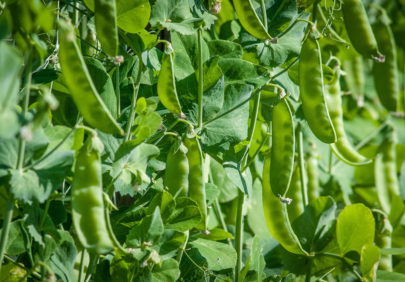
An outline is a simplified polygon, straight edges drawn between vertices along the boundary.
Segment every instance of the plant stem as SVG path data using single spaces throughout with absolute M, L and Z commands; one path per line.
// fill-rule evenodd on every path
M 11 223 L 13 215 L 14 203 L 14 197 L 10 192 L 6 205 L 6 209 L 2 227 L 2 231 L 0 239 L 0 273 L 2 266 L 3 260 L 6 249 L 10 228 Z M 28 53 L 27 62 L 24 72 L 25 81 L 23 105 L 22 106 L 23 111 L 22 113 L 24 117 L 27 112 L 29 103 L 30 93 L 31 77 L 32 55 Z M 16 169 L 22 171 L 24 161 L 25 149 L 26 140 L 20 135 L 19 139 L 18 156 L 16 165 Z
M 242 263 L 243 231 L 243 210 L 245 198 L 245 194 L 239 189 L 238 190 L 238 197 L 237 210 L 236 229 L 235 242 L 235 246 L 237 254 L 237 261 L 235 269 L 235 281 L 239 281 L 239 275 L 242 268 Z
M 120 66 L 118 63 L 116 67 L 116 73 L 115 71 L 116 77 L 115 94 L 116 94 L 117 102 L 117 116 L 120 117 L 121 108 L 120 95 Z M 141 62 L 140 63 L 141 65 Z
M 333 253 L 329 253 L 325 252 L 323 253 L 317 253 L 316 255 L 326 256 L 341 260 L 344 265 L 351 270 L 354 275 L 361 281 L 362 279 L 361 275 L 342 257 L 339 255 Z
M 130 79 L 133 86 L 133 93 L 129 118 L 126 129 L 126 135 L 124 141 L 128 141 L 130 138 L 131 134 L 131 130 L 135 117 L 135 113 L 137 99 L 140 86 L 141 76 L 143 65 L 142 61 L 140 57 L 138 57 L 139 61 L 139 66 L 138 73 L 136 81 L 136 86 L 132 78 L 131 76 Z
M 105 218 L 107 226 L 108 234 L 109 232 L 110 237 L 112 240 L 114 244 L 118 249 L 124 253 L 128 253 L 128 251 L 124 248 L 121 245 L 117 239 L 113 231 L 111 224 L 108 208 L 106 206 L 104 210 L 105 214 Z
M 84 263 L 85 249 L 83 249 L 82 252 L 80 261 L 80 265 L 78 277 L 78 282 L 82 282 L 82 277 L 84 270 Z
M 177 260 L 179 264 L 179 266 L 182 258 L 182 257 L 187 245 L 189 237 L 189 230 L 185 231 L 184 233 L 186 237 L 184 243 L 182 247 L 179 251 L 177 255 L 176 260 Z
M 267 32 L 268 28 L 267 16 L 266 11 L 265 4 L 264 0 L 261 0 L 260 4 L 261 6 L 263 20 L 263 24 Z
M 41 230 L 45 221 L 47 215 L 49 210 L 51 199 L 51 197 L 49 197 L 46 202 L 45 207 L 45 209 L 40 221 L 39 228 Z
M 214 199 L 216 200 L 213 202 L 215 212 L 218 219 L 221 225 L 222 229 L 226 232 L 228 232 L 228 227 L 227 229 L 226 223 L 224 219 L 220 205 L 218 199 Z M 227 240 L 228 244 L 232 247 L 232 244 L 231 239 L 228 238 Z
M 303 137 L 302 128 L 302 127 L 300 123 L 299 123 L 297 128 L 298 132 L 298 138 L 299 162 L 300 178 L 302 193 L 304 207 L 308 205 L 308 198 L 307 177 L 304 162 Z
M 204 79 L 203 74 L 203 58 L 202 37 L 202 29 L 201 26 L 198 30 L 198 45 L 199 57 L 198 78 L 198 127 L 199 131 L 202 128 L 203 124 L 203 95 L 204 85 L 203 83 Z

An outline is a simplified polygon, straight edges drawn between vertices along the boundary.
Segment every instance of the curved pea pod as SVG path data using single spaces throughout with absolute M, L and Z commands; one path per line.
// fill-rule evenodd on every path
M 323 76 L 322 63 L 318 41 L 310 34 L 304 42 L 301 50 L 299 66 L 299 84 L 303 110 L 305 118 L 306 119 L 311 130 L 319 140 L 325 143 L 332 143 L 336 142 L 336 133 L 329 115 L 324 96 L 324 81 Z
M 259 39 L 263 40 L 270 39 L 271 41 L 272 37 L 268 33 L 266 29 L 260 20 L 254 9 L 250 0 L 233 0 L 234 7 L 237 15 L 242 26 L 247 31 L 253 36 Z
M 384 13 L 379 16 L 377 21 L 372 26 L 377 40 L 378 46 L 385 56 L 385 61 L 382 63 L 378 63 L 374 62 L 372 70 L 377 94 L 382 105 L 389 111 L 396 111 L 399 98 L 399 78 L 397 64 L 397 59 L 396 46 L 393 34 L 389 24 L 389 20 L 386 14 Z
M 392 237 L 391 239 L 393 228 L 390 222 L 387 217 L 385 217 L 379 221 L 376 227 L 375 242 L 376 245 L 381 248 L 391 248 L 392 246 Z M 392 271 L 392 255 L 386 254 L 382 255 L 381 256 L 380 261 L 378 267 L 378 269 L 388 271 Z
M 75 34 L 72 26 L 60 21 L 60 40 L 59 59 L 65 82 L 69 89 L 73 99 L 76 105 L 86 122 L 92 126 L 107 133 L 118 134 L 123 134 L 123 130 L 118 124 L 112 116 L 103 102 L 96 89 L 92 81 L 89 73 L 75 40 Z
M 380 52 L 379 54 L 377 43 L 375 38 L 370 24 L 364 7 L 361 0 L 345 0 L 342 4 L 342 10 L 345 27 L 350 40 L 355 50 L 365 57 L 372 58 L 377 61 L 384 62 L 384 57 Z
M 303 213 L 304 209 L 302 194 L 302 191 L 300 179 L 300 169 L 298 165 L 295 165 L 295 166 L 290 185 L 286 196 L 292 200 L 290 204 L 287 207 L 288 214 L 290 222 L 292 222 Z
M 189 176 L 188 180 L 189 184 L 188 193 L 190 198 L 196 202 L 200 210 L 202 216 L 201 225 L 203 225 L 198 227 L 207 230 L 207 214 L 206 199 L 204 179 L 204 162 L 202 153 L 200 145 L 197 139 L 194 136 L 190 138 L 188 137 L 184 138 L 184 143 L 188 150 L 187 153 L 187 157 L 189 165 Z
M 189 165 L 187 155 L 187 149 L 184 144 L 180 142 L 181 143 L 174 143 L 170 149 L 167 158 L 166 164 L 166 168 L 164 180 L 164 184 L 168 189 L 171 194 L 175 196 L 186 196 L 188 191 L 189 179 Z
M 98 38 L 100 41 L 103 50 L 110 56 L 116 56 L 118 52 L 119 39 L 118 38 L 117 17 L 116 4 L 116 0 L 94 0 L 95 16 L 95 25 Z
M 76 161 L 71 193 L 72 197 L 72 218 L 74 227 L 78 238 L 80 242 L 90 253 L 103 254 L 110 252 L 113 248 L 113 244 L 108 232 L 104 212 L 103 192 L 102 183 L 102 172 L 100 154 L 100 150 L 97 146 L 96 137 L 92 137 L 93 140 L 86 142 L 81 148 L 78 153 Z
M 353 166 L 366 164 L 372 161 L 359 154 L 350 143 L 346 135 L 343 124 L 343 119 L 342 104 L 340 87 L 339 80 L 339 70 L 337 70 L 336 74 L 331 83 L 326 86 L 326 100 L 333 126 L 336 132 L 337 140 L 334 144 L 330 144 L 331 148 L 338 158 L 344 162 Z
M 271 158 L 266 158 L 263 169 L 263 204 L 266 221 L 270 232 L 275 239 L 280 243 L 283 248 L 292 253 L 300 255 L 304 255 L 309 256 L 308 252 L 304 250 L 300 243 L 298 238 L 294 232 L 290 223 L 288 215 L 286 203 L 281 202 L 281 199 L 274 195 L 270 186 L 270 176 L 269 172 L 271 163 Z
M 270 171 L 271 177 L 271 187 L 273 192 L 276 196 L 280 195 L 284 197 L 287 193 L 293 172 L 295 147 L 295 138 L 294 129 L 291 110 L 285 98 L 278 103 L 278 104 L 273 107 L 272 116 L 272 140 L 271 163 Z
M 308 199 L 310 203 L 314 201 L 318 198 L 320 193 L 319 192 L 320 188 L 319 187 L 319 174 L 318 165 L 319 161 L 318 159 L 318 155 L 313 152 L 315 148 L 311 148 L 310 154 L 308 156 L 306 160 L 306 162 L 308 181 L 307 185 L 308 191 Z
M 174 71 L 174 65 L 173 61 L 174 53 L 171 47 L 170 48 L 166 47 L 162 59 L 161 69 L 159 75 L 157 84 L 157 88 L 158 96 L 161 102 L 168 110 L 174 114 L 178 115 L 182 115 L 182 109 L 179 101 L 177 92 L 176 87 Z

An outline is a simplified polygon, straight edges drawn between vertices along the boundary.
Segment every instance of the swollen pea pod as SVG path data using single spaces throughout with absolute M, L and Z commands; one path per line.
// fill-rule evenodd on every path
M 326 100 L 332 122 L 334 128 L 337 136 L 337 140 L 334 144 L 330 144 L 331 148 L 336 155 L 339 159 L 348 164 L 353 166 L 366 164 L 372 161 L 359 154 L 348 141 L 344 128 L 343 123 L 342 103 L 341 96 L 340 85 L 339 81 L 340 75 L 340 71 L 341 70 L 337 69 L 335 75 L 330 84 L 326 84 Z
M 245 30 L 255 37 L 262 40 L 266 40 L 267 39 L 272 40 L 272 37 L 268 33 L 265 27 L 260 20 L 254 9 L 252 5 L 251 0 L 233 0 L 234 7 L 237 15 L 241 24 Z
M 66 84 L 70 91 L 73 99 L 80 112 L 87 123 L 96 128 L 107 133 L 116 134 L 121 134 L 125 133 L 112 116 L 103 102 L 96 89 L 93 83 L 83 58 L 76 43 L 76 37 L 72 26 L 66 23 L 61 21 L 59 26 L 60 36 L 59 60 Z
M 379 200 L 382 207 L 385 212 L 388 213 L 390 212 L 390 207 L 391 199 L 393 195 L 399 195 L 399 186 L 398 179 L 396 173 L 396 134 L 393 128 L 390 129 L 386 136 L 384 141 L 381 145 L 379 149 L 380 153 L 377 154 L 375 161 L 375 167 L 374 171 L 375 179 L 375 183 L 377 190 Z
M 207 228 L 207 214 L 206 199 L 204 179 L 204 161 L 200 145 L 198 141 L 195 136 L 184 138 L 184 143 L 188 150 L 187 153 L 187 157 L 189 165 L 189 176 L 188 180 L 189 184 L 188 193 L 190 198 L 196 202 L 200 210 L 202 217 L 201 223 L 199 228 L 206 230 Z
M 396 46 L 393 34 L 389 24 L 389 18 L 384 11 L 377 19 L 377 21 L 372 26 L 379 47 L 385 56 L 385 61 L 382 63 L 374 63 L 372 71 L 374 79 L 377 94 L 382 105 L 389 111 L 396 111 L 399 98 L 399 78 L 397 64 L 397 59 Z
M 79 151 L 77 156 L 74 173 L 71 193 L 72 197 L 72 216 L 73 224 L 80 242 L 89 252 L 97 254 L 104 254 L 110 252 L 113 248 L 113 244 L 109 235 L 104 214 L 103 190 L 102 183 L 102 173 L 100 153 L 103 149 L 103 145 L 96 135 L 94 136 L 84 144 Z
M 168 154 L 166 164 L 166 168 L 164 180 L 164 184 L 168 189 L 171 194 L 175 196 L 186 196 L 188 191 L 189 179 L 189 165 L 187 157 L 187 149 L 183 143 L 176 142 L 172 146 Z
M 95 0 L 94 6 L 95 8 L 95 25 L 98 38 L 100 41 L 103 50 L 110 56 L 116 56 L 118 52 L 118 46 L 119 42 L 118 37 L 117 18 L 116 5 L 116 0 Z
M 295 166 L 290 185 L 286 196 L 292 200 L 290 204 L 287 207 L 288 214 L 290 222 L 292 222 L 303 213 L 304 209 L 303 199 L 302 194 L 302 188 L 300 178 L 300 169 L 298 164 Z
M 171 112 L 177 115 L 182 115 L 182 109 L 179 101 L 177 92 L 176 87 L 174 71 L 174 52 L 170 45 L 168 47 L 166 46 L 162 59 L 161 69 L 159 75 L 157 84 L 157 88 L 158 96 L 162 104 Z
M 392 234 L 393 228 L 390 222 L 386 216 L 381 220 L 376 222 L 378 222 L 378 223 L 376 227 L 375 239 L 375 243 L 378 247 L 383 248 L 391 248 L 392 246 L 392 240 L 391 236 Z M 387 254 L 383 254 L 380 259 L 379 266 L 378 264 L 378 269 L 388 271 L 392 271 L 392 255 Z
M 295 147 L 295 138 L 292 114 L 286 99 L 282 99 L 278 104 L 273 107 L 272 116 L 272 141 L 271 162 L 270 173 L 272 176 L 270 182 L 273 193 L 277 196 L 280 195 L 284 197 L 287 193 L 293 172 Z
M 350 40 L 355 50 L 365 57 L 374 59 L 375 61 L 382 62 L 384 61 L 384 56 L 379 52 L 376 40 L 375 38 L 364 7 L 361 0 L 345 0 L 342 4 L 342 10 L 345 27 Z
M 266 158 L 263 169 L 263 204 L 266 221 L 270 232 L 275 239 L 280 243 L 283 248 L 292 253 L 309 256 L 308 252 L 304 250 L 298 238 L 292 228 L 288 215 L 286 203 L 281 201 L 282 199 L 275 196 L 272 191 L 270 184 L 271 177 L 269 173 L 271 164 L 271 158 Z
M 308 190 L 308 197 L 309 203 L 314 202 L 319 196 L 319 172 L 318 168 L 319 158 L 317 153 L 315 153 L 315 149 L 316 148 L 312 147 L 309 154 L 306 159 L 307 174 L 308 180 L 307 186 Z
M 336 142 L 336 133 L 329 115 L 324 96 L 324 84 L 322 62 L 319 44 L 312 34 L 310 34 L 304 42 L 301 50 L 299 66 L 299 83 L 302 102 L 302 107 L 305 118 L 306 119 L 311 130 L 319 140 L 325 143 L 332 143 Z

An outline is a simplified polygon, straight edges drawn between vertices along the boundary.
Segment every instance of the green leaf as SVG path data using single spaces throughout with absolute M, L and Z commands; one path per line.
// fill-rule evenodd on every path
M 11 191 L 15 198 L 22 200 L 27 203 L 31 204 L 35 200 L 42 203 L 46 198 L 44 188 L 39 185 L 39 178 L 36 172 L 32 170 L 25 171 L 13 169 L 11 169 L 10 172 L 11 177 L 10 180 Z
M 124 0 L 117 0 L 117 23 L 120 28 L 127 32 L 134 33 L 140 32 L 144 30 L 144 29 L 148 23 L 151 11 L 151 8 L 148 0 L 134 0 L 130 1 Z
M 218 228 L 214 228 L 216 229 L 209 230 L 209 232 L 208 234 L 204 234 L 204 233 L 200 235 L 200 238 L 213 241 L 222 241 L 228 239 L 234 239 L 233 235 L 230 233 L 225 231 L 225 230 Z
M 16 106 L 18 97 L 17 96 L 20 84 L 20 77 L 23 61 L 19 52 L 13 47 L 2 41 L 0 45 L 0 118 L 1 121 L 0 126 L 0 137 L 5 138 L 11 138 L 18 132 L 19 128 L 18 115 L 17 117 Z
M 130 231 L 126 238 L 126 242 L 128 246 L 137 248 L 141 248 L 145 242 L 152 245 L 157 244 L 164 231 L 164 226 L 160 214 L 160 209 L 157 207 L 152 215 L 147 216 L 142 219 L 139 224 L 135 225 Z
M 359 255 L 363 246 L 370 243 L 371 245 L 374 241 L 375 222 L 371 210 L 362 204 L 353 204 L 345 207 L 338 217 L 336 231 L 337 241 L 340 248 L 340 253 L 343 255 L 351 251 L 356 251 Z
M 238 164 L 232 161 L 228 161 L 223 164 L 225 170 L 228 177 L 233 183 L 235 185 L 244 193 L 247 195 L 251 195 L 252 191 L 252 176 L 250 172 L 250 169 L 247 169 L 242 173 Z
M 185 0 L 156 0 L 152 7 L 151 17 L 150 19 L 150 23 L 152 27 L 159 27 L 159 25 L 162 27 L 168 27 L 170 31 L 171 23 L 178 23 L 186 19 L 192 18 L 192 14 L 191 14 L 189 5 L 189 1 Z
M 224 58 L 241 58 L 243 54 L 243 50 L 241 46 L 241 45 L 231 41 L 219 39 L 215 40 L 212 40 L 207 42 L 207 43 L 210 53 L 211 56 L 218 56 Z
M 101 98 L 108 109 L 114 118 L 117 118 L 117 98 L 115 94 L 114 87 L 111 78 L 104 67 L 102 63 L 98 60 L 94 58 L 90 57 L 84 57 L 86 65 L 89 71 L 92 80 Z
M 238 189 L 236 185 L 229 179 L 224 168 L 220 163 L 213 159 L 210 159 L 210 174 L 212 177 L 213 182 L 218 188 L 220 190 L 219 199 L 220 202 L 226 202 L 230 201 L 236 197 L 237 197 L 238 193 Z
M 270 238 L 272 237 L 268 228 L 265 217 L 263 208 L 262 193 L 262 187 L 261 182 L 257 177 L 254 181 L 252 188 L 252 192 L 250 196 L 247 200 L 247 222 L 249 226 L 252 230 L 255 235 L 261 238 Z
M 237 258 L 235 249 L 231 247 L 227 244 L 203 239 L 200 238 L 196 240 L 189 243 L 198 250 L 203 257 L 207 260 L 209 270 L 216 271 L 232 268 L 234 268 L 236 264 L 236 258 Z
M 147 99 L 146 101 L 144 97 L 140 97 L 137 102 L 136 111 L 137 115 L 134 121 L 133 128 L 132 128 L 134 144 L 139 144 L 145 140 L 150 137 L 160 128 L 162 121 L 161 116 L 157 113 L 150 107 L 151 101 Z M 142 104 L 146 105 L 144 109 L 140 109 Z
M 262 281 L 263 271 L 266 265 L 262 250 L 260 243 L 259 237 L 255 236 L 253 239 L 251 247 L 250 256 L 250 269 L 255 271 L 257 274 L 257 281 Z
M 268 80 L 268 71 L 262 66 L 253 64 L 253 63 L 237 58 L 224 58 L 220 57 L 220 59 L 218 63 L 224 75 L 226 84 L 239 82 L 242 83 L 250 83 L 254 84 L 258 86 L 264 85 Z
M 362 246 L 360 263 L 362 275 L 365 280 L 365 281 L 369 281 L 371 282 L 375 281 L 377 268 L 379 262 L 380 256 L 380 249 L 376 246 L 372 244 L 367 244 L 367 245 Z
M 203 130 L 201 133 L 201 141 L 203 145 L 208 147 L 210 151 L 227 151 L 234 145 L 246 139 L 249 114 L 249 104 L 246 102 L 231 112 L 204 126 Z M 245 84 L 234 83 L 236 84 L 230 84 L 225 88 L 224 101 L 223 105 L 217 116 L 230 110 L 234 107 L 245 101 L 250 97 L 253 90 L 253 86 Z
M 404 255 L 405 253 L 405 248 L 382 248 L 384 249 L 380 249 L 381 256 L 382 255 Z
M 404 281 L 405 279 L 405 274 L 400 273 L 396 272 L 392 272 L 380 270 L 378 270 L 377 273 L 377 277 L 376 282 L 385 282 L 400 281 Z
M 26 230 L 23 224 L 23 220 L 17 220 L 13 222 L 12 222 L 10 226 L 10 229 L 7 242 L 6 253 L 9 255 L 19 255 L 27 251 L 27 249 L 31 247 L 31 243 L 25 239 L 28 237 L 27 230 Z
M 197 203 L 189 198 L 183 197 L 179 197 L 181 198 L 176 199 L 176 208 L 168 219 L 165 227 L 168 229 L 173 229 L 180 232 L 184 232 L 192 228 L 196 227 L 201 220 L 201 214 L 198 207 Z
M 176 281 L 180 276 L 180 272 L 178 262 L 174 259 L 170 258 L 168 259 L 163 261 L 161 265 L 155 265 L 152 271 L 152 277 L 151 281 L 153 282 L 170 281 Z

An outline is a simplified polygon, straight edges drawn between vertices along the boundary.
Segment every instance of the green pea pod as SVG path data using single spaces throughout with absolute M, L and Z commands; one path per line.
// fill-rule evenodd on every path
M 333 151 L 339 159 L 348 164 L 353 166 L 366 164 L 372 161 L 358 153 L 353 147 L 350 143 L 346 135 L 343 124 L 343 119 L 342 104 L 340 86 L 339 81 L 340 73 L 339 75 L 340 70 L 338 69 L 335 76 L 331 82 L 331 83 L 326 86 L 326 100 L 333 126 L 336 132 L 337 140 L 334 144 L 330 144 Z
M 272 144 L 271 161 L 270 174 L 272 175 L 271 180 L 271 187 L 273 192 L 276 196 L 280 195 L 284 197 L 287 193 L 293 172 L 295 145 L 295 138 L 292 114 L 286 99 L 282 99 L 278 104 L 273 107 L 272 116 Z
M 311 33 L 304 42 L 301 50 L 299 66 L 299 83 L 302 102 L 302 106 L 305 118 L 306 119 L 311 130 L 319 140 L 325 143 L 332 143 L 336 142 L 336 133 L 329 115 L 324 96 L 324 83 L 322 65 L 322 61 L 318 42 Z
M 78 238 L 80 242 L 90 253 L 103 254 L 107 253 L 113 249 L 113 244 L 108 232 L 104 212 L 103 192 L 102 183 L 102 172 L 100 154 L 100 148 L 101 140 L 94 139 L 99 137 L 93 136 L 90 141 L 87 141 L 81 148 L 78 153 L 76 161 L 72 187 L 72 218 L 74 227 Z
M 116 4 L 116 0 L 95 0 L 95 25 L 98 38 L 100 41 L 103 50 L 110 56 L 117 56 L 119 43 L 118 36 L 117 19 Z
M 254 9 L 250 0 L 233 0 L 234 7 L 237 15 L 241 24 L 245 30 L 255 37 L 262 40 L 270 39 L 271 41 L 272 37 L 268 33 L 266 29 L 260 20 Z
M 364 88 L 365 82 L 363 62 L 363 58 L 355 53 L 351 51 L 346 59 L 342 60 L 343 70 L 345 71 L 346 75 L 343 77 L 348 87 L 348 88 L 355 97 L 364 96 Z
M 168 110 L 174 114 L 178 115 L 182 115 L 182 109 L 179 101 L 177 92 L 176 87 L 174 71 L 174 64 L 173 60 L 174 54 L 172 49 L 166 47 L 165 51 L 162 58 L 162 62 L 157 84 L 157 88 L 158 96 L 161 102 Z
M 76 43 L 76 37 L 72 26 L 60 21 L 60 39 L 59 60 L 66 84 L 68 87 L 75 103 L 80 112 L 87 123 L 96 128 L 107 133 L 116 134 L 123 134 L 123 131 L 110 113 L 100 97 L 92 81 L 82 56 Z
M 173 144 L 168 154 L 166 164 L 166 168 L 164 180 L 164 184 L 172 195 L 186 196 L 188 191 L 189 179 L 189 165 L 187 157 L 187 149 L 183 143 L 177 143 Z
M 292 253 L 300 255 L 304 255 L 309 256 L 308 252 L 304 250 L 298 238 L 294 232 L 290 223 L 288 215 L 286 203 L 281 202 L 281 199 L 274 195 L 270 186 L 270 174 L 269 174 L 271 163 L 271 158 L 266 158 L 263 169 L 263 204 L 266 221 L 270 232 L 275 239 L 280 243 L 283 248 Z
M 372 71 L 374 79 L 377 94 L 382 105 L 389 111 L 396 111 L 399 98 L 399 78 L 397 64 L 397 59 L 396 46 L 393 34 L 389 24 L 389 17 L 384 13 L 382 13 L 372 27 L 378 43 L 378 46 L 385 56 L 385 61 L 382 63 L 374 63 Z
M 292 222 L 303 213 L 304 209 L 302 194 L 302 188 L 300 178 L 300 169 L 298 165 L 295 165 L 294 171 L 292 177 L 289 189 L 288 190 L 287 197 L 291 199 L 292 201 L 287 207 L 288 214 L 290 222 Z
M 205 230 L 207 229 L 207 214 L 206 199 L 204 179 L 204 162 L 200 145 L 197 139 L 193 135 L 192 139 L 187 137 L 184 139 L 184 143 L 188 150 L 187 153 L 187 157 L 189 165 L 189 176 L 188 180 L 189 184 L 189 190 L 188 188 L 189 197 L 196 202 L 200 210 L 202 217 L 202 224 L 201 228 Z
M 384 62 L 384 56 L 379 53 L 376 40 L 375 38 L 364 7 L 361 0 L 345 0 L 342 4 L 342 10 L 345 27 L 350 40 L 355 50 L 365 57 L 372 58 L 377 61 Z
M 319 184 L 318 155 L 314 152 L 315 148 L 311 148 L 310 154 L 308 156 L 306 160 L 306 162 L 308 181 L 307 185 L 308 191 L 308 199 L 310 203 L 315 201 L 319 196 Z

